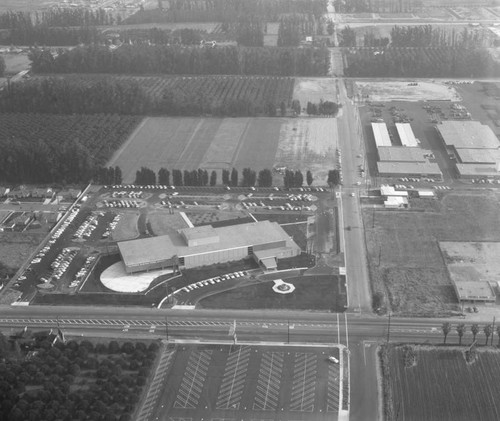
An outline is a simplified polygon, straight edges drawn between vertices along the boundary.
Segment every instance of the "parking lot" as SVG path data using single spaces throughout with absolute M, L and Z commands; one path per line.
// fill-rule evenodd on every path
M 163 392 L 156 398 L 156 406 L 150 419 L 179 419 L 200 420 L 204 419 L 247 420 L 334 420 L 338 418 L 339 402 L 340 366 L 333 361 L 328 361 L 329 356 L 339 357 L 338 348 L 326 347 L 273 346 L 223 345 L 182 345 L 178 344 L 166 377 Z

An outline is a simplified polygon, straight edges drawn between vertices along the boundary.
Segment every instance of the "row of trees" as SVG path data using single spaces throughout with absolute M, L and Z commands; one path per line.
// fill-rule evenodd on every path
M 338 113 L 339 105 L 336 103 L 330 101 L 326 101 L 320 100 L 321 101 L 317 104 L 308 101 L 306 109 L 307 114 L 312 115 L 327 115 L 334 116 Z
M 344 70 L 345 75 L 351 77 L 456 77 L 460 78 L 467 77 L 500 77 L 500 64 L 492 59 L 490 53 L 485 49 L 460 49 L 443 47 L 438 49 L 418 48 L 409 50 L 389 47 L 380 51 L 374 51 L 362 50 L 353 52 L 346 51 L 348 65 Z
M 0 92 L 0 112 L 22 112 L 64 114 L 77 114 L 114 113 L 122 115 L 174 115 L 189 116 L 206 115 L 229 116 L 252 116 L 259 115 L 276 116 L 277 105 L 272 100 L 259 97 L 229 97 L 222 101 L 215 99 L 218 93 L 207 89 L 202 91 L 188 91 L 180 86 L 164 89 L 160 92 L 149 93 L 137 80 L 121 80 L 111 77 L 107 77 L 94 80 L 80 81 L 65 78 L 54 77 L 50 78 L 37 78 L 27 81 L 8 83 L 7 88 Z M 282 116 L 287 113 L 287 105 L 283 100 L 279 105 Z M 300 115 L 300 104 L 297 100 L 291 107 Z
M 37 73 L 110 73 L 133 74 L 215 74 L 296 76 L 326 76 L 330 60 L 328 48 L 324 47 L 292 48 L 266 47 L 245 47 L 227 46 L 215 48 L 208 48 L 177 46 L 124 45 L 114 50 L 98 45 L 89 45 L 59 52 L 55 58 L 50 51 L 36 49 L 29 53 L 33 71 Z
M 107 185 L 118 185 L 122 184 L 122 172 L 119 166 L 113 167 L 100 167 L 94 177 L 94 181 L 96 184 Z
M 113 25 L 115 20 L 112 14 L 107 12 L 103 9 L 92 10 L 87 8 L 51 8 L 44 11 L 29 12 L 17 11 L 10 11 L 0 14 L 0 29 L 9 29 L 24 30 L 37 27 L 58 27 L 81 26 Z
M 3 77 L 4 74 L 6 69 L 6 64 L 4 59 L 3 56 L 0 56 L 0 77 Z
M 217 183 L 217 171 L 213 170 L 209 175 L 208 171 L 203 169 L 181 171 L 177 169 L 170 171 L 162 166 L 157 174 L 152 170 L 146 167 L 142 167 L 136 172 L 135 185 L 172 185 L 179 186 L 215 186 Z M 256 185 L 260 187 L 271 187 L 273 184 L 273 176 L 272 171 L 268 169 L 264 169 L 258 172 L 258 173 L 250 168 L 244 168 L 241 173 L 241 178 L 237 168 L 232 168 L 232 170 L 222 169 L 222 184 L 226 186 L 237 187 L 251 187 Z M 119 167 L 99 168 L 94 180 L 96 183 L 106 185 L 111 184 L 121 184 L 122 171 Z M 285 170 L 284 177 L 284 184 L 285 188 L 301 187 L 304 182 L 304 176 L 300 170 L 293 171 L 289 170 Z M 309 186 L 313 183 L 314 179 L 310 169 L 306 174 L 306 181 Z
M 486 31 L 471 31 L 467 28 L 463 28 L 462 32 L 458 32 L 453 28 L 434 27 L 431 25 L 426 25 L 422 26 L 394 26 L 391 31 L 391 46 L 396 47 L 436 47 L 447 46 L 457 48 L 477 48 L 483 46 L 486 40 Z
M 182 22 L 237 22 L 241 16 L 258 16 L 269 22 L 277 22 L 280 16 L 285 14 L 302 13 L 312 14 L 318 18 L 327 13 L 325 1 L 319 0 L 270 0 L 264 1 L 258 0 L 170 0 L 168 10 L 163 10 L 163 3 L 159 0 L 160 8 L 155 10 L 141 10 L 123 21 L 124 24 L 153 23 Z
M 490 337 L 494 332 L 494 328 L 492 324 L 487 324 L 480 328 L 479 324 L 471 324 L 470 330 L 473 336 L 473 343 L 476 342 L 476 336 L 482 331 L 485 336 L 485 345 L 487 345 Z M 462 339 L 467 330 L 465 323 L 460 323 L 454 328 L 459 338 L 459 345 L 461 345 Z M 444 337 L 444 342 L 446 345 L 447 338 L 449 334 L 453 329 L 452 323 L 446 322 L 442 324 L 442 330 Z M 500 325 L 496 325 L 496 332 L 498 336 L 498 345 L 500 348 Z

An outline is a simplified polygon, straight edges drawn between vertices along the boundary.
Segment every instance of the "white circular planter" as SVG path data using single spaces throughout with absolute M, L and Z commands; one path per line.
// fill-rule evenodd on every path
M 273 288 L 274 292 L 281 294 L 287 294 L 291 293 L 295 290 L 295 286 L 292 284 L 284 282 L 282 279 L 275 279 L 277 280 L 273 280 L 274 284 Z

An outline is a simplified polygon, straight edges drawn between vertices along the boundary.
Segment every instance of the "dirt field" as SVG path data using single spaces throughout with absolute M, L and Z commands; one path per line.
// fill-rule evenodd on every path
M 500 261 L 498 257 L 500 254 L 500 243 L 494 242 L 440 242 L 439 245 L 451 276 L 454 279 L 461 281 L 489 281 L 495 283 L 500 279 Z
M 461 192 L 446 195 L 440 202 L 440 211 L 434 212 L 376 211 L 365 209 L 363 213 L 370 274 L 373 291 L 381 294 L 394 312 L 401 314 L 429 315 L 445 314 L 450 311 L 458 309 L 458 303 L 439 248 L 439 241 L 500 241 L 500 230 L 499 197 L 494 193 L 480 192 L 476 194 Z
M 241 173 L 243 168 L 248 167 L 258 171 L 276 166 L 284 166 L 305 172 L 311 170 L 316 180 L 315 184 L 324 185 L 327 173 L 335 157 L 337 127 L 335 118 L 303 118 L 299 119 L 283 118 L 147 118 L 109 162 L 108 165 L 118 165 L 122 170 L 124 183 L 134 183 L 136 171 L 145 166 L 157 172 L 162 166 L 171 169 L 190 170 L 200 168 L 219 171 L 218 182 L 221 183 L 221 169 L 237 168 Z M 281 177 L 275 177 L 275 184 L 282 184 Z
M 299 169 L 303 171 L 311 170 L 315 178 L 314 185 L 325 185 L 328 171 L 331 169 L 336 157 L 336 150 L 338 143 L 337 132 L 337 120 L 333 118 L 320 118 L 308 119 L 303 119 L 292 119 L 283 124 L 281 128 L 279 144 L 275 162 L 275 166 L 284 166 L 294 170 Z
M 363 96 L 368 95 L 367 99 L 371 101 L 383 102 L 394 101 L 429 101 L 438 100 L 461 101 L 461 98 L 454 88 L 439 82 L 429 82 L 419 81 L 417 86 L 409 86 L 411 80 L 405 81 L 393 81 L 381 82 L 375 81 L 357 81 L 355 85 L 359 94 Z
M 500 352 L 496 349 L 477 349 L 477 360 L 471 363 L 467 363 L 464 356 L 465 347 L 442 348 L 418 346 L 412 347 L 416 360 L 416 365 L 405 368 L 405 350 L 401 345 L 390 349 L 388 357 L 389 378 L 388 385 L 393 397 L 392 411 L 393 417 L 384 419 L 397 419 L 409 421 L 419 421 L 424 420 L 449 421 L 489 420 L 498 419 L 500 412 L 500 405 L 497 399 L 493 398 L 500 394 L 500 386 L 497 379 L 500 374 Z
M 53 6 L 55 6 L 59 3 L 58 1 L 26 0 L 2 0 L 0 3 L 0 14 L 9 11 L 27 11 L 44 10 L 48 9 Z
M 319 100 L 337 102 L 337 92 L 334 80 L 322 78 L 296 78 L 294 87 L 293 98 L 300 101 L 302 108 L 306 107 L 308 101 L 315 103 L 319 103 L 321 101 Z

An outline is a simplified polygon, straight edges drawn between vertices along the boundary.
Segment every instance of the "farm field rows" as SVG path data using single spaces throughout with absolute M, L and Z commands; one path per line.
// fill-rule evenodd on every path
M 439 241 L 500 241 L 500 229 L 499 198 L 493 193 L 482 193 L 474 194 L 461 192 L 448 194 L 437 204 L 438 210 L 421 212 L 371 210 L 365 209 L 363 215 L 370 274 L 373 291 L 382 295 L 388 301 L 390 310 L 399 314 L 412 315 L 446 314 L 453 310 L 458 310 L 458 302 L 439 248 Z M 481 213 L 481 218 L 476 217 Z
M 409 367 L 405 367 L 405 352 L 403 346 L 390 347 L 388 355 L 389 359 L 390 375 L 389 382 L 393 398 L 393 406 L 392 411 L 394 418 L 409 421 L 453 421 L 492 420 L 500 418 L 500 404 L 497 398 L 500 394 L 500 385 L 497 380 L 500 373 L 500 353 L 498 349 L 477 349 L 477 360 L 471 363 L 467 363 L 464 356 L 464 352 L 467 348 L 438 348 L 419 346 L 412 347 L 416 357 L 416 365 Z
M 335 118 L 290 119 L 286 118 L 234 118 L 230 119 L 204 118 L 157 118 L 147 118 L 121 149 L 116 153 L 107 165 L 118 166 L 122 169 L 124 183 L 134 183 L 136 173 L 143 165 L 157 172 L 162 166 L 168 169 L 191 170 L 199 168 L 219 171 L 218 179 L 220 183 L 222 169 L 236 168 L 240 171 L 244 168 L 249 167 L 256 171 L 266 168 L 270 169 L 277 165 L 305 171 L 310 169 L 320 185 L 325 183 L 327 173 L 335 154 L 337 128 Z

